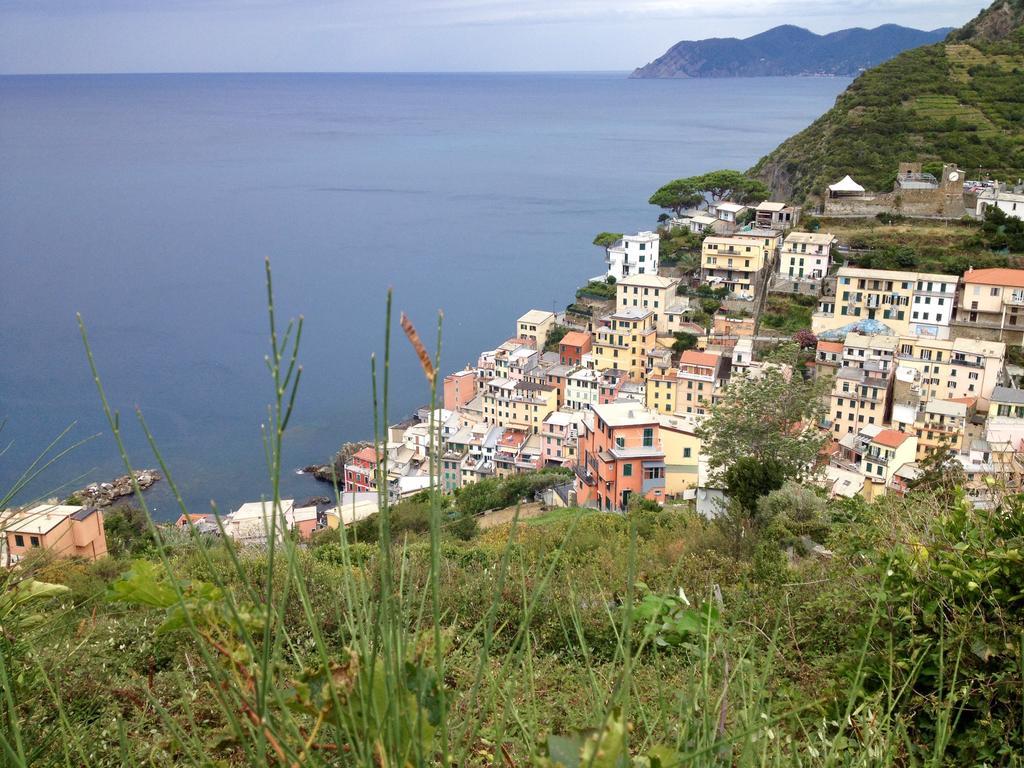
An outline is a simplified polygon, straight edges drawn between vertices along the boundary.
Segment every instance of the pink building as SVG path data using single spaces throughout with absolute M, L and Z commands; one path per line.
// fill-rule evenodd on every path
M 453 373 L 443 379 L 443 407 L 447 410 L 455 410 L 467 404 L 477 395 L 477 382 L 475 372 L 468 369 Z

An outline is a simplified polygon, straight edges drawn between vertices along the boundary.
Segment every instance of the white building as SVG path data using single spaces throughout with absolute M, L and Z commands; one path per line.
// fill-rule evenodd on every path
M 976 213 L 977 217 L 983 217 L 987 207 L 994 206 L 1000 209 L 1009 216 L 1024 219 L 1024 187 L 1020 186 L 1011 191 L 1001 187 L 985 189 L 977 195 Z
M 910 331 L 912 335 L 930 337 L 943 340 L 950 339 L 950 324 L 955 306 L 955 297 L 959 279 L 955 276 L 930 275 L 920 275 L 916 283 L 910 310 Z
M 631 275 L 644 274 L 657 274 L 659 265 L 659 251 L 660 237 L 656 232 L 645 231 L 632 235 L 627 235 L 607 250 L 607 275 L 619 280 Z
M 599 402 L 600 380 L 601 376 L 599 372 L 590 368 L 581 368 L 568 376 L 566 381 L 565 402 L 565 407 L 572 411 L 585 411 Z
M 801 278 L 820 279 L 826 276 L 830 267 L 832 250 L 838 240 L 834 235 L 827 233 L 792 232 L 786 236 L 782 246 L 779 262 L 779 274 L 792 278 Z

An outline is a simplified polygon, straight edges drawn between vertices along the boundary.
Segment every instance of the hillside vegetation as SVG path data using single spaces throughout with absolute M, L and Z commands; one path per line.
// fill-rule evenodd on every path
M 885 191 L 891 188 L 900 161 L 955 162 L 972 178 L 985 175 L 1012 180 L 1024 176 L 1024 0 L 998 0 L 971 23 L 951 33 L 944 42 L 907 51 L 858 77 L 838 99 L 835 106 L 801 133 L 791 137 L 749 171 L 766 182 L 776 198 L 802 200 L 820 193 L 830 184 L 849 173 L 868 190 Z

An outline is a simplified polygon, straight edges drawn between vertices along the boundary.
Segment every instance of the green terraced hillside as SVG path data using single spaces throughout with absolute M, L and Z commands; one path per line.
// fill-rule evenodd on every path
M 763 159 L 750 172 L 768 183 L 776 198 L 801 200 L 819 195 L 825 187 L 848 173 L 869 190 L 884 191 L 891 189 L 899 161 L 931 163 L 954 162 L 966 170 L 969 178 L 987 175 L 1013 181 L 1024 176 L 1024 0 L 998 0 L 970 23 L 952 32 L 944 42 L 907 51 L 858 77 L 837 100 L 835 106 L 809 127 L 786 141 Z

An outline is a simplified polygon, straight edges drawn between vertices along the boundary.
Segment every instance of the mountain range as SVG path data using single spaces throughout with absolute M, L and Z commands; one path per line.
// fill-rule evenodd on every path
M 664 55 L 632 72 L 630 78 L 706 78 L 807 75 L 853 76 L 866 69 L 880 64 L 905 50 L 941 41 L 950 32 L 949 28 L 925 31 L 889 24 L 872 29 L 852 28 L 821 35 L 795 25 L 782 25 L 745 39 L 717 38 L 695 41 L 682 41 L 672 46 Z

